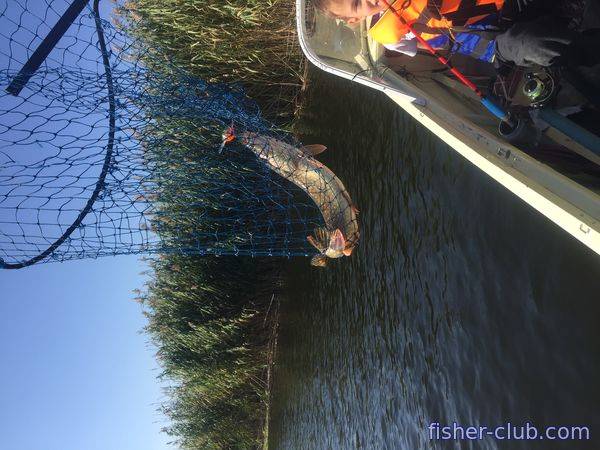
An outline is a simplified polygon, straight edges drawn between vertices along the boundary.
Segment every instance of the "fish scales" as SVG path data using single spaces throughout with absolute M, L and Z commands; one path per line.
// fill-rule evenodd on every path
M 299 187 L 308 194 L 319 209 L 323 217 L 327 230 L 332 231 L 338 229 L 342 232 L 349 246 L 353 247 L 357 244 L 359 236 L 356 208 L 352 204 L 351 199 L 341 180 L 326 166 L 300 149 L 277 139 L 246 131 L 241 137 L 241 143 L 251 150 L 273 170 Z

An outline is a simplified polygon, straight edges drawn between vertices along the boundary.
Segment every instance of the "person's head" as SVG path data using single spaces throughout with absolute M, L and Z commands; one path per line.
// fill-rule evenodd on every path
M 312 0 L 315 7 L 331 16 L 345 21 L 350 24 L 356 23 L 365 18 L 373 15 L 386 9 L 385 3 L 380 0 Z

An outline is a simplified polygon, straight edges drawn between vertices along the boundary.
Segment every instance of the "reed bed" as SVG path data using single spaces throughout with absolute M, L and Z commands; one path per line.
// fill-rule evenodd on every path
M 164 429 L 182 449 L 261 449 L 266 441 L 268 398 L 268 368 L 272 350 L 274 317 L 269 305 L 280 284 L 280 261 L 261 258 L 221 257 L 195 257 L 169 253 L 150 260 L 152 276 L 140 297 L 148 322 L 146 331 L 158 349 L 157 356 L 163 369 L 161 377 L 169 383 L 168 400 L 161 408 L 172 423 Z M 265 118 L 282 127 L 292 123 L 303 81 L 303 64 L 294 29 L 294 3 L 289 0 L 131 0 L 122 5 L 115 20 L 119 26 L 126 27 L 148 56 L 144 61 L 151 69 L 161 71 L 174 65 L 192 75 L 210 82 L 236 83 L 258 104 Z M 231 164 L 216 164 L 212 169 L 193 156 L 202 157 L 197 151 L 218 135 L 205 124 L 161 118 L 141 140 L 154 166 L 156 192 L 148 192 L 158 206 L 153 226 L 165 239 L 186 239 L 215 230 L 211 227 L 229 213 L 208 189 L 216 184 L 230 185 L 246 175 L 231 172 Z M 193 204 L 201 208 L 205 215 L 196 214 Z
M 172 422 L 165 430 L 182 449 L 259 449 L 265 440 L 265 418 L 268 405 L 268 370 L 273 317 L 268 304 L 280 285 L 279 262 L 269 258 L 205 257 L 176 254 L 164 254 L 150 260 L 151 278 L 139 298 L 148 320 L 146 331 L 157 348 L 157 357 L 163 370 L 160 377 L 171 386 L 167 391 L 168 400 L 161 409 Z M 193 247 L 202 244 L 201 235 L 211 242 L 217 233 L 221 240 L 211 243 L 216 249 L 244 243 L 236 241 L 235 233 L 228 235 L 227 214 L 240 214 L 229 211 L 228 202 L 237 207 L 243 207 L 246 200 L 241 193 L 232 200 L 225 196 L 222 185 L 236 193 L 235 185 L 244 180 L 252 193 L 259 193 L 259 186 L 252 184 L 252 167 L 244 164 L 244 155 L 214 155 L 216 160 L 208 159 L 206 154 L 194 150 L 206 147 L 217 148 L 200 135 L 187 132 L 190 124 L 178 119 L 161 118 L 156 121 L 151 133 L 143 136 L 146 152 L 152 155 L 154 180 L 151 195 L 156 206 L 151 224 L 154 231 L 159 232 L 163 240 L 175 240 L 179 245 Z M 244 169 L 250 172 L 241 178 L 239 171 Z
M 169 400 L 162 408 L 172 424 L 164 429 L 182 449 L 252 449 L 261 447 L 264 440 L 263 431 L 264 413 L 268 397 L 266 379 L 272 318 L 269 302 L 277 285 L 276 269 L 272 261 L 232 257 L 214 258 L 193 257 L 178 255 L 165 255 L 150 261 L 154 276 L 139 299 L 144 307 L 148 321 L 146 331 L 158 349 L 157 356 L 163 368 L 162 378 L 169 381 L 172 387 L 168 389 Z
M 248 95 L 259 104 L 266 118 L 280 124 L 289 124 L 293 118 L 297 96 L 303 82 L 303 61 L 295 32 L 294 1 L 287 0 L 130 0 L 120 9 L 120 15 L 130 33 L 148 43 L 148 48 L 156 55 L 187 69 L 194 75 L 211 82 L 231 82 L 241 84 Z

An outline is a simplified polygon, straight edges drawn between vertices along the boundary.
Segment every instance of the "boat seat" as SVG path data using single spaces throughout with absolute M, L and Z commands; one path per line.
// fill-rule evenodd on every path
M 412 74 L 416 76 L 422 76 L 433 72 L 437 73 L 449 71 L 448 69 L 430 54 L 420 50 L 418 54 L 413 57 L 408 56 L 397 52 L 386 50 L 381 61 L 387 66 L 399 74 Z M 453 54 L 450 59 L 453 65 L 465 75 L 469 77 L 478 78 L 484 78 L 489 80 L 495 76 L 495 69 L 492 64 L 461 54 Z

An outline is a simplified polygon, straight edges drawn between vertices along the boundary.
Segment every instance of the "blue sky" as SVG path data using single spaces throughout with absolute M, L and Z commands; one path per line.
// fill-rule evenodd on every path
M 140 274 L 145 268 L 136 256 L 123 256 L 63 263 L 43 264 L 24 269 L 0 271 L 0 394 L 0 422 L 1 448 L 13 450 L 145 450 L 174 449 L 167 444 L 169 438 L 159 430 L 167 424 L 166 418 L 156 410 L 160 402 L 165 399 L 156 377 L 159 371 L 154 355 L 155 350 L 140 332 L 145 323 L 140 305 L 134 301 L 133 289 L 141 287 L 145 278 Z
M 173 448 L 166 443 L 170 439 L 159 430 L 168 423 L 156 409 L 165 398 L 156 377 L 160 371 L 154 359 L 155 351 L 140 332 L 145 324 L 140 305 L 133 301 L 133 289 L 142 287 L 144 266 L 133 256 L 37 265 L 21 270 L 0 271 L 0 448 L 8 450 L 153 450 Z M 0 69 L 18 70 L 27 57 L 26 47 L 31 51 L 48 31 L 71 1 L 43 1 L 14 3 L 3 18 L 0 43 Z M 101 54 L 93 47 L 97 41 L 93 27 L 70 29 L 71 34 L 77 32 L 77 41 L 67 34 L 49 58 L 50 66 L 72 63 L 85 70 L 95 70 Z M 9 144 L 15 137 L 14 132 L 5 132 L 0 150 L 25 158 L 29 155 L 40 158 L 44 154 L 34 152 L 39 146 L 20 147 Z M 12 236 L 9 222 L 20 218 L 7 200 L 0 210 L 4 236 Z M 107 18 L 112 2 L 102 0 L 102 17 Z M 9 111 L 12 99 L 4 96 L 3 111 Z M 70 49 L 70 58 L 63 59 L 60 47 Z M 85 51 L 88 58 L 78 58 Z M 20 14 L 26 7 L 29 14 Z

